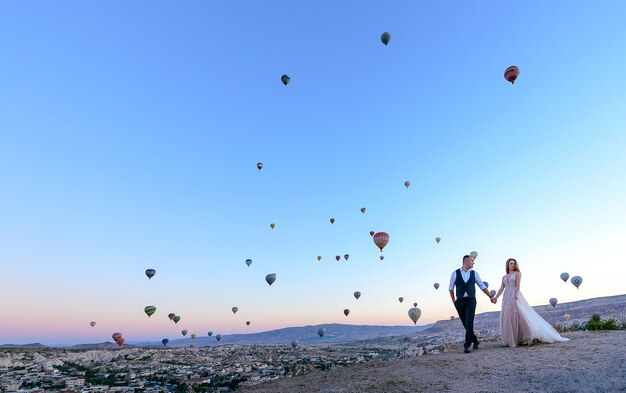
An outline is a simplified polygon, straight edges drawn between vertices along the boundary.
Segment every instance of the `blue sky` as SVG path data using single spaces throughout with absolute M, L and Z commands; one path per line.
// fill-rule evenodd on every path
M 624 293 L 624 285 L 613 272 L 624 254 L 626 169 L 626 103 L 624 2 L 525 2 L 514 7 L 497 2 L 261 2 L 124 3 L 120 2 L 5 2 L 0 5 L 0 240 L 0 313 L 11 317 L 0 326 L 0 342 L 89 342 L 108 339 L 113 331 L 124 331 L 127 340 L 175 338 L 182 327 L 201 335 L 210 330 L 226 334 L 319 323 L 409 324 L 407 302 L 417 301 L 423 311 L 421 324 L 454 315 L 445 285 L 464 253 L 479 251 L 475 268 L 496 289 L 507 257 L 517 257 L 524 275 L 522 290 L 531 304 L 546 304 L 550 296 L 565 301 Z M 386 231 L 392 236 L 382 263 L 368 231 Z M 579 290 L 557 278 L 562 271 L 585 278 Z M 504 68 L 514 64 L 521 68 L 515 86 L 503 80 Z M 158 311 L 150 320 L 142 313 L 145 305 L 155 305 Z M 279 275 L 271 289 L 263 280 L 267 272 Z M 498 310 L 484 298 L 477 312 Z M 165 317 L 171 311 L 184 319 L 176 326 Z M 393 36 L 387 48 L 379 42 L 384 30 Z M 154 267 L 158 274 L 149 282 L 142 273 Z M 293 79 L 285 88 L 279 78 L 285 72 Z M 349 253 L 350 261 L 335 262 L 334 256 Z M 356 289 L 364 294 L 357 302 L 351 295 Z M 347 320 L 342 313 L 344 307 L 353 310 Z

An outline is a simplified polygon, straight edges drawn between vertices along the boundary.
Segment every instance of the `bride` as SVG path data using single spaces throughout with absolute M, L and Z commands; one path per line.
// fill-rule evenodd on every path
M 501 287 L 495 297 L 496 301 L 501 295 L 504 292 L 500 317 L 501 334 L 504 345 L 514 347 L 520 344 L 532 345 L 534 340 L 549 343 L 553 343 L 559 341 L 568 341 L 569 339 L 560 336 L 558 332 L 539 315 L 525 300 L 520 290 L 521 273 L 517 261 L 511 258 L 506 261 L 506 274 L 503 278 Z

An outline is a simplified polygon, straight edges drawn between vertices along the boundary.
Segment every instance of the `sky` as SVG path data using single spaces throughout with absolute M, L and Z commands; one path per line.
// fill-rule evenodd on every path
M 626 293 L 620 268 L 626 249 L 626 131 L 626 30 L 626 2 L 530 1 L 517 4 L 425 1 L 310 1 L 186 2 L 1 2 L 0 12 L 0 344 L 40 342 L 51 345 L 110 341 L 111 333 L 121 331 L 128 342 L 180 338 L 182 328 L 202 336 L 209 332 L 232 334 L 325 323 L 412 325 L 407 312 L 414 301 L 422 311 L 421 325 L 456 315 L 447 288 L 451 273 L 461 265 L 461 256 L 475 250 L 479 253 L 474 269 L 497 290 L 508 258 L 517 258 L 523 275 L 520 289 L 531 305 L 547 304 L 552 296 L 563 302 Z M 369 234 L 371 230 L 390 233 L 383 261 Z M 503 78 L 505 68 L 516 64 L 521 72 L 514 86 Z M 578 289 L 558 277 L 563 271 L 584 278 Z M 477 313 L 501 309 L 479 295 Z M 263 277 L 276 272 L 277 280 L 270 288 Z M 142 310 L 149 304 L 158 308 L 149 319 Z M 392 35 L 388 47 L 379 41 L 385 30 Z M 166 317 L 171 311 L 182 317 L 177 325 Z M 143 271 L 155 268 L 157 275 L 149 281 Z M 279 79 L 284 73 L 292 78 L 287 87 Z M 335 256 L 351 255 L 337 263 Z

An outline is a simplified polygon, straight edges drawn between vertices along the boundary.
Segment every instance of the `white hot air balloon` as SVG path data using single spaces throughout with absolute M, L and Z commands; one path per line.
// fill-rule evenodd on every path
M 478 253 L 475 251 L 471 251 L 469 255 L 475 259 L 478 257 Z

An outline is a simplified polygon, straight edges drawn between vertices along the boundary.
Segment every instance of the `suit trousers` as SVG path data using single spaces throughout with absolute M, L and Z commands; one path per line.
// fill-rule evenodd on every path
M 463 297 L 455 300 L 454 304 L 463 325 L 466 331 L 465 338 L 465 343 L 464 345 L 467 349 L 473 343 L 477 343 L 478 339 L 474 333 L 474 321 L 476 305 L 476 297 Z

